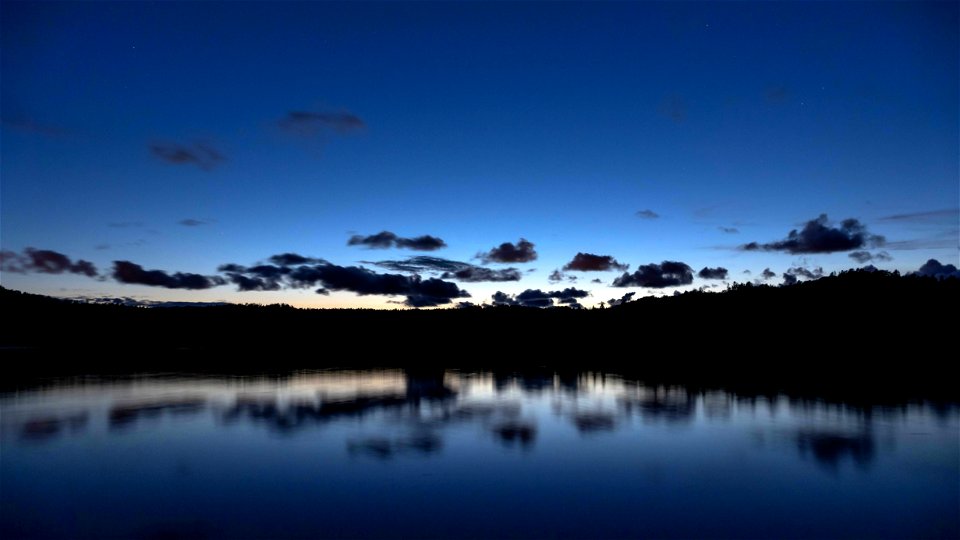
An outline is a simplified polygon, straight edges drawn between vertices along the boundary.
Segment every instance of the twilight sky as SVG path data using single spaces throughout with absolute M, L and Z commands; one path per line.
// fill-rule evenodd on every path
M 0 88 L 3 287 L 59 296 L 111 296 L 161 300 L 285 303 L 301 306 L 421 306 L 500 301 L 540 305 L 577 301 L 588 307 L 633 291 L 640 297 L 738 281 L 782 282 L 865 265 L 908 273 L 934 258 L 945 264 L 958 264 L 960 22 L 957 2 L 519 3 L 69 3 L 3 2 Z

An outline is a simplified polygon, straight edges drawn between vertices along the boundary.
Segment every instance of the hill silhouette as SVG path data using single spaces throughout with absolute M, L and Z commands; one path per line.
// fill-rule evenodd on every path
M 521 370 L 545 366 L 617 371 L 650 380 L 776 388 L 795 386 L 842 392 L 899 389 L 909 394 L 952 398 L 958 393 L 947 381 L 955 349 L 960 281 L 877 271 L 855 270 L 785 287 L 736 283 L 721 293 L 694 291 L 667 297 L 649 297 L 602 309 L 534 308 L 514 306 L 493 306 L 427 310 L 300 309 L 284 305 L 222 305 L 154 308 L 84 303 L 0 289 L 6 322 L 0 328 L 0 343 L 8 359 L 6 373 L 26 377 L 50 374 L 153 371 L 187 371 L 237 373 L 341 367 L 474 367 Z

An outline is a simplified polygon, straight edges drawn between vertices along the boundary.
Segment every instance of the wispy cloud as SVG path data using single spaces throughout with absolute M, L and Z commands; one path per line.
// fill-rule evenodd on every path
M 49 124 L 43 124 L 29 118 L 18 117 L 10 118 L 5 117 L 0 120 L 0 126 L 22 132 L 54 137 L 66 135 L 68 131 L 61 127 Z
M 895 214 L 881 217 L 879 219 L 880 221 L 903 222 L 923 222 L 939 220 L 949 220 L 955 224 L 960 217 L 960 208 L 945 209 L 908 213 Z
M 313 138 L 326 136 L 332 133 L 343 135 L 366 129 L 366 123 L 359 117 L 352 113 L 344 111 L 337 112 L 317 111 L 305 111 L 299 110 L 290 112 L 278 122 L 279 127 L 286 132 L 303 137 Z
M 225 160 L 224 155 L 207 143 L 182 144 L 167 142 L 153 142 L 149 144 L 150 153 L 158 159 L 167 163 L 177 165 L 193 165 L 205 170 L 211 170 Z
M 522 278 L 519 270 L 515 268 L 496 269 L 474 266 L 470 266 L 456 271 L 443 273 L 440 278 L 449 279 L 465 282 L 497 282 L 518 281 Z
M 862 264 L 872 261 L 883 262 L 892 260 L 892 258 L 886 251 L 882 251 L 875 253 L 871 253 L 867 251 L 857 251 L 849 253 L 849 257 Z
M 888 242 L 883 246 L 890 250 L 905 251 L 935 249 L 951 249 L 956 250 L 960 249 L 960 231 L 954 230 L 941 235 L 927 238 L 922 238 L 894 241 Z
M 192 218 L 187 218 L 176 222 L 180 225 L 190 227 L 194 227 L 206 225 L 213 223 L 211 222 L 213 221 Z
M 659 214 L 649 209 L 645 209 L 636 212 L 635 215 L 643 219 L 656 219 L 660 217 Z
M 661 114 L 677 123 L 681 123 L 687 118 L 687 107 L 684 99 L 677 95 L 673 95 L 665 98 L 661 103 L 658 110 Z
M 428 256 L 415 256 L 400 261 L 396 260 L 379 261 L 368 263 L 390 270 L 417 274 L 422 273 L 440 274 L 441 279 L 452 279 L 464 282 L 496 282 L 519 281 L 523 274 L 517 269 L 512 267 L 503 269 L 492 269 L 478 266 L 464 262 Z
M 790 89 L 785 85 L 781 84 L 779 85 L 775 85 L 767 88 L 765 95 L 767 101 L 773 103 L 783 103 L 789 100 L 790 96 Z

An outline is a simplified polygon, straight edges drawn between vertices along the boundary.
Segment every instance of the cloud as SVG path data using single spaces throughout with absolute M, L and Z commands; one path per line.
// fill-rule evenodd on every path
M 669 96 L 662 101 L 658 110 L 661 114 L 677 123 L 681 123 L 686 119 L 687 111 L 686 105 L 684 101 L 681 97 L 675 95 L 673 96 Z
M 761 276 L 764 280 L 768 280 L 772 278 L 776 277 L 776 273 L 772 271 L 771 270 L 770 268 L 766 268 L 762 271 Z
M 811 280 L 815 280 L 824 276 L 822 267 L 817 267 L 813 269 L 798 266 L 790 268 L 782 274 L 783 280 L 782 285 L 792 285 L 798 282 L 800 278 Z M 763 275 L 765 280 L 776 276 L 772 271 L 768 273 L 769 269 L 765 269 Z
M 453 279 L 465 282 L 495 282 L 518 281 L 522 278 L 519 270 L 513 267 L 499 270 L 476 266 L 471 266 L 452 272 L 446 272 L 440 276 L 444 279 Z
M 659 214 L 649 209 L 645 209 L 636 212 L 635 215 L 643 219 L 656 219 L 660 217 Z
M 440 238 L 427 235 L 423 235 L 412 238 L 397 238 L 396 245 L 398 248 L 402 248 L 421 251 L 432 251 L 446 247 L 445 242 Z
M 705 267 L 699 271 L 698 276 L 703 279 L 718 279 L 720 280 L 727 279 L 728 273 L 728 269 L 721 267 L 713 268 Z
M 376 234 L 367 236 L 357 235 L 353 235 L 348 241 L 348 246 L 361 245 L 373 249 L 386 249 L 394 246 L 397 235 L 388 231 L 383 231 Z
M 768 251 L 786 251 L 793 254 L 820 253 L 829 253 L 841 251 L 847 251 L 867 247 L 877 247 L 883 245 L 885 241 L 885 237 L 868 233 L 865 226 L 856 219 L 851 218 L 842 221 L 840 227 L 830 227 L 827 215 L 822 213 L 818 218 L 808 221 L 800 231 L 791 230 L 785 240 L 761 244 L 753 242 L 741 246 L 742 250 L 753 251 L 759 250 Z
M 790 93 L 788 87 L 784 85 L 779 85 L 768 88 L 765 93 L 767 101 L 774 103 L 782 103 L 788 100 L 790 96 Z
M 323 137 L 331 133 L 344 135 L 363 130 L 366 126 L 365 122 L 354 114 L 345 111 L 333 112 L 291 111 L 282 119 L 278 121 L 278 126 L 283 130 L 296 135 L 309 138 Z
M 372 264 L 386 269 L 400 272 L 423 273 L 455 272 L 473 266 L 471 264 L 437 257 L 427 256 L 413 256 L 401 261 L 395 260 L 375 261 L 377 262 L 362 261 L 368 264 Z
M 707 218 L 714 214 L 717 210 L 724 206 L 723 204 L 715 204 L 711 205 L 694 209 L 692 213 L 695 217 L 700 219 Z
M 370 249 L 385 249 L 394 247 L 422 251 L 432 251 L 447 247 L 446 243 L 442 239 L 428 235 L 424 235 L 412 238 L 402 238 L 389 231 L 382 231 L 376 234 L 367 236 L 359 235 L 352 235 L 348 241 L 347 245 L 352 246 L 364 246 Z
M 630 302 L 636 293 L 634 292 L 628 292 L 618 299 L 615 298 L 608 300 L 607 304 L 612 307 L 624 304 Z
M 549 307 L 554 305 L 554 300 L 548 293 L 538 289 L 528 289 L 515 296 L 518 303 L 523 306 L 530 307 Z
M 273 265 L 260 265 L 248 268 L 233 264 L 220 266 L 220 270 L 226 272 L 231 282 L 238 284 L 238 290 L 276 290 L 282 288 L 317 288 L 317 294 L 327 294 L 331 291 L 346 291 L 361 295 L 407 296 L 405 304 L 412 307 L 426 307 L 450 303 L 453 299 L 469 297 L 469 293 L 461 289 L 454 283 L 435 278 L 423 279 L 419 275 L 382 274 L 360 267 L 345 267 L 291 253 L 272 256 L 273 261 L 320 261 L 315 264 Z
M 960 207 L 920 212 L 898 214 L 881 217 L 880 221 L 897 224 L 910 225 L 913 230 L 927 230 L 925 237 L 894 241 L 884 244 L 889 250 L 921 250 L 944 249 L 956 249 L 958 236 L 960 236 L 960 229 L 957 224 L 960 219 Z
M 213 223 L 210 221 L 191 218 L 187 218 L 179 221 L 178 220 L 178 224 L 189 227 L 195 227 L 209 224 Z
M 734 227 L 729 227 L 719 226 L 718 229 L 722 232 L 728 234 L 737 234 L 740 232 L 738 228 Z
M 117 244 L 103 243 L 98 244 L 94 246 L 94 249 L 100 251 L 111 249 L 114 247 L 137 247 L 145 245 L 148 242 L 144 239 L 140 238 L 129 242 L 125 242 Z
M 587 297 L 590 293 L 587 291 L 574 288 L 568 288 L 560 291 L 555 291 L 545 292 L 539 289 L 528 289 L 514 296 L 498 291 L 492 296 L 492 301 L 494 305 L 505 305 L 543 308 L 554 306 L 555 300 L 562 304 L 574 307 L 582 307 L 576 300 Z
M 880 221 L 919 222 L 924 221 L 949 220 L 955 224 L 957 219 L 960 214 L 960 208 L 945 209 L 910 213 L 895 214 L 879 218 Z
M 392 260 L 373 262 L 369 263 L 389 270 L 419 274 L 424 273 L 438 273 L 442 279 L 452 279 L 465 282 L 496 282 L 519 281 L 523 274 L 517 269 L 512 267 L 498 270 L 477 266 L 469 263 L 428 256 L 414 256 L 402 261 Z
M 933 237 L 888 242 L 883 245 L 891 250 L 920 250 L 943 249 L 957 249 L 958 245 L 957 241 L 960 234 L 960 229 L 951 229 Z
M 210 170 L 225 160 L 224 156 L 211 146 L 205 143 L 195 143 L 191 145 L 184 145 L 166 142 L 151 142 L 148 148 L 153 156 L 169 164 L 184 165 L 194 165 L 204 170 Z
M 283 254 L 272 255 L 268 260 L 272 263 L 278 265 L 286 266 L 310 263 L 325 262 L 321 259 L 303 256 L 295 253 L 281 253 Z
M 562 290 L 563 291 L 554 291 L 549 293 L 550 297 L 562 300 L 577 299 L 588 297 L 590 294 L 587 290 L 582 290 L 570 287 Z
M 513 297 L 507 294 L 500 291 L 496 291 L 492 296 L 492 303 L 497 306 L 506 305 L 511 306 L 519 304 Z
M 516 244 L 505 242 L 485 253 L 480 253 L 476 256 L 486 263 L 496 262 L 499 263 L 523 263 L 532 261 L 537 259 L 538 255 L 534 248 L 534 244 L 522 238 Z
M 872 261 L 883 262 L 892 260 L 892 258 L 886 251 L 882 251 L 872 254 L 867 251 L 856 251 L 850 253 L 849 257 L 862 264 Z
M 818 267 L 811 270 L 803 267 L 792 267 L 785 273 L 797 277 L 802 277 L 813 280 L 823 277 L 823 271 L 822 267 Z
M 247 276 L 237 273 L 227 273 L 229 281 L 237 286 L 237 290 L 242 292 L 255 291 L 276 291 L 282 288 L 281 284 L 277 281 L 264 278 Z
M 916 275 L 934 277 L 938 279 L 943 279 L 952 277 L 960 279 L 960 272 L 955 265 L 949 264 L 945 265 L 934 259 L 930 259 L 916 271 Z
M 548 282 L 552 283 L 556 283 L 562 281 L 566 278 L 566 275 L 562 273 L 559 269 L 555 269 L 547 278 Z
M 119 260 L 114 262 L 112 277 L 117 281 L 126 284 L 136 284 L 174 289 L 206 289 L 225 284 L 226 280 L 219 276 L 206 276 L 198 274 L 178 272 L 172 274 L 159 270 L 144 270 L 142 266 L 129 261 Z
M 614 280 L 612 287 L 636 287 L 659 288 L 671 287 L 691 284 L 693 280 L 693 269 L 684 263 L 672 261 L 664 261 L 660 264 L 650 264 L 641 266 L 633 273 L 625 273 Z
M 596 278 L 592 280 L 591 279 L 591 283 L 601 284 L 603 283 L 601 279 L 597 278 Z
M 419 294 L 407 295 L 407 297 L 403 304 L 409 307 L 419 308 L 424 307 L 434 307 L 446 304 L 451 302 L 450 298 Z
M 13 129 L 21 132 L 56 137 L 65 135 L 69 132 L 61 127 L 48 124 L 41 124 L 30 118 L 19 117 L 11 118 L 5 117 L 0 120 L 0 124 L 4 127 Z
M 67 255 L 51 250 L 43 250 L 27 247 L 21 255 L 7 249 L 0 252 L 0 270 L 7 272 L 18 273 L 37 272 L 35 273 L 56 274 L 70 273 L 94 277 L 98 274 L 96 268 L 91 262 L 84 260 L 72 261 Z
M 212 307 L 227 306 L 232 305 L 228 302 L 202 302 L 180 301 L 164 301 L 145 299 L 139 299 L 131 297 L 116 297 L 104 296 L 92 297 L 78 296 L 70 299 L 92 304 L 103 304 L 122 305 L 136 307 L 163 308 L 178 307 Z
M 275 291 L 283 288 L 282 278 L 290 273 L 291 269 L 284 264 L 274 265 L 265 264 L 248 267 L 230 263 L 219 266 L 218 271 L 225 272 L 229 281 L 237 286 L 239 291 Z M 315 260 L 290 253 L 272 256 L 271 261 L 301 260 L 305 262 L 311 262 Z
M 629 265 L 618 262 L 612 256 L 606 255 L 602 256 L 586 253 L 578 252 L 573 259 L 563 267 L 563 271 L 608 271 L 612 270 L 625 271 L 629 268 Z

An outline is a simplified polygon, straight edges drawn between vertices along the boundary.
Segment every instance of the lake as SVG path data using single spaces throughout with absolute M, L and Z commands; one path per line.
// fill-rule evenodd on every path
M 722 390 L 651 384 L 609 373 L 543 371 L 331 370 L 269 376 L 155 375 L 49 380 L 0 393 L 0 535 L 4 538 L 610 538 L 660 537 L 789 538 L 955 538 L 960 536 L 960 413 L 956 405 L 923 403 L 848 404 L 793 394 L 746 395 Z

